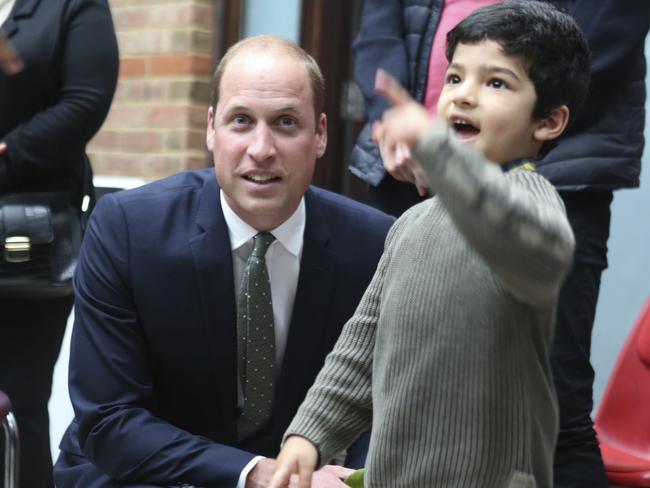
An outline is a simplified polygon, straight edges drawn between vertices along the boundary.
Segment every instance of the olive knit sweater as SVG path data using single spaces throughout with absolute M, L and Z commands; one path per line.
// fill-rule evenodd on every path
M 414 157 L 423 164 L 436 196 L 410 209 L 392 227 L 376 274 L 286 433 L 303 435 L 317 446 L 323 464 L 344 448 L 373 423 L 365 480 L 367 487 L 477 488 L 528 487 L 552 488 L 552 462 L 558 422 L 554 388 L 547 356 L 553 333 L 556 298 L 564 276 L 571 263 L 574 241 L 560 198 L 547 180 L 533 172 L 513 171 L 505 174 L 471 149 L 452 140 L 444 130 L 437 129 L 429 133 L 414 150 Z

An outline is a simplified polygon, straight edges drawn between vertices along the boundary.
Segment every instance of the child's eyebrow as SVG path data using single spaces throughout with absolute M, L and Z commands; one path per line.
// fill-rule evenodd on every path
M 491 65 L 482 65 L 480 68 L 481 71 L 486 72 L 490 74 L 500 74 L 508 76 L 520 82 L 520 78 L 513 70 L 501 66 Z M 457 71 L 461 73 L 465 72 L 465 68 L 462 64 L 456 63 L 450 63 L 447 68 L 447 71 L 452 70 Z
M 513 71 L 510 69 L 504 67 L 496 66 L 488 66 L 484 69 L 491 74 L 502 74 L 513 78 L 518 81 L 520 80 L 519 76 Z

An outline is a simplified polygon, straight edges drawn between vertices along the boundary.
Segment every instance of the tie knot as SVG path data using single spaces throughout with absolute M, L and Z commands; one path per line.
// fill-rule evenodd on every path
M 254 236 L 253 241 L 253 249 L 251 255 L 258 258 L 264 258 L 267 250 L 270 245 L 275 239 L 273 235 L 267 232 L 261 232 Z

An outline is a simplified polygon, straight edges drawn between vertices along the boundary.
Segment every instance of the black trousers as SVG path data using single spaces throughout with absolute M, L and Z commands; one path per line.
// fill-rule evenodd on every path
M 593 387 L 594 373 L 590 361 L 591 336 L 602 273 L 607 268 L 607 242 L 609 237 L 611 192 L 584 191 L 561 193 L 576 240 L 576 249 L 573 267 L 561 291 L 559 298 L 555 339 L 551 353 L 551 363 L 558 396 L 560 417 L 560 430 L 555 454 L 554 473 L 554 488 L 608 488 L 608 484 L 591 417 L 593 405 Z
M 20 434 L 20 488 L 53 488 L 49 427 L 48 402 L 51 391 L 53 369 L 59 353 L 67 321 L 73 302 L 73 296 L 44 300 L 0 300 L 0 387 L 11 399 Z M 0 481 L 3 475 L 2 461 L 0 461 Z M 0 453 L 4 455 L 3 446 Z

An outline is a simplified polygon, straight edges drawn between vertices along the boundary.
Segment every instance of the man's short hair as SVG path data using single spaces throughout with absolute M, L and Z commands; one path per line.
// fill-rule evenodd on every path
M 448 33 L 447 38 L 446 56 L 450 63 L 458 43 L 475 44 L 485 40 L 491 40 L 498 43 L 506 55 L 518 57 L 521 61 L 535 87 L 537 99 L 532 114 L 534 119 L 544 118 L 550 114 L 551 110 L 565 104 L 569 109 L 572 120 L 585 98 L 589 87 L 590 71 L 590 58 L 588 46 L 580 29 L 573 19 L 549 3 L 530 0 L 510 0 L 503 3 L 491 5 L 475 11 Z
M 273 35 L 260 35 L 243 39 L 230 47 L 221 59 L 215 70 L 212 80 L 212 86 L 211 107 L 215 108 L 219 100 L 220 84 L 228 64 L 235 57 L 242 52 L 250 50 L 266 50 L 287 55 L 302 63 L 305 68 L 307 77 L 311 88 L 315 115 L 317 123 L 323 110 L 325 91 L 325 81 L 319 66 L 312 56 L 299 46 L 292 42 Z

